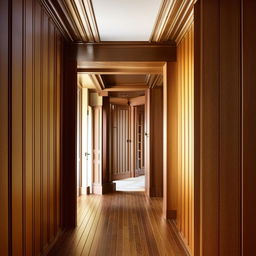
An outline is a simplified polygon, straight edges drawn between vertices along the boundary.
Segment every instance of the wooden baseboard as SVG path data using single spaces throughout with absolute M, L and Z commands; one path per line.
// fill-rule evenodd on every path
M 58 240 L 63 234 L 63 230 L 59 230 L 53 241 L 46 245 L 45 246 L 43 250 L 40 255 L 43 256 L 47 256 L 54 246 Z
M 169 222 L 170 223 L 173 230 L 173 232 L 175 236 L 181 245 L 184 250 L 184 251 L 186 255 L 187 256 L 191 256 L 191 254 L 190 250 L 187 245 L 186 241 L 184 240 L 182 235 L 179 231 L 177 227 L 174 219 L 170 219 Z
M 94 183 L 93 186 L 93 194 L 97 194 L 99 195 L 115 192 L 116 190 L 116 184 L 112 182 L 109 183 L 99 184 Z
M 86 195 L 90 194 L 90 187 L 88 186 L 84 187 L 79 187 L 79 195 Z
M 177 218 L 177 211 L 175 210 L 167 210 L 167 214 L 166 215 L 167 219 L 168 219 L 172 220 Z

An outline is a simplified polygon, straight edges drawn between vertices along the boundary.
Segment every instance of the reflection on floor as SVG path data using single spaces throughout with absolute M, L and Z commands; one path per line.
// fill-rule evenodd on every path
M 150 198 L 146 196 L 144 192 L 116 192 L 111 194 L 82 196 L 78 198 L 77 213 L 77 228 L 70 230 L 65 230 L 63 234 L 48 256 L 76 256 L 80 255 L 99 256 L 146 256 L 150 255 L 155 256 L 184 256 L 186 255 L 179 241 L 171 224 L 162 217 L 162 198 Z
M 131 178 L 120 180 L 114 181 L 116 184 L 116 191 L 145 191 L 145 177 L 143 174 L 142 176 Z

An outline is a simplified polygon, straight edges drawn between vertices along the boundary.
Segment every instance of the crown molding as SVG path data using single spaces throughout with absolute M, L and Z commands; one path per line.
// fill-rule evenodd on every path
M 174 40 L 177 44 L 193 21 L 193 9 L 195 0 L 163 0 L 163 2 L 159 12 L 158 17 L 153 30 L 150 40 L 150 42 L 156 42 Z
M 65 38 L 74 42 L 100 42 L 100 38 L 96 22 L 92 4 L 91 0 L 41 0 L 42 3 L 46 10 L 57 26 Z

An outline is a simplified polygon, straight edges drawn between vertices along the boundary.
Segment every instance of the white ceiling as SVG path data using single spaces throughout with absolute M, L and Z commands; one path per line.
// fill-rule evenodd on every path
M 92 0 L 92 1 L 101 41 L 148 41 L 152 32 L 162 1 L 163 0 Z

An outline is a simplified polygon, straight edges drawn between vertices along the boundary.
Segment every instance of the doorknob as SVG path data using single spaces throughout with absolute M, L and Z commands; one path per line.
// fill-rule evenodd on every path
M 87 152 L 86 153 L 85 151 L 85 156 L 87 156 L 91 154 Z

